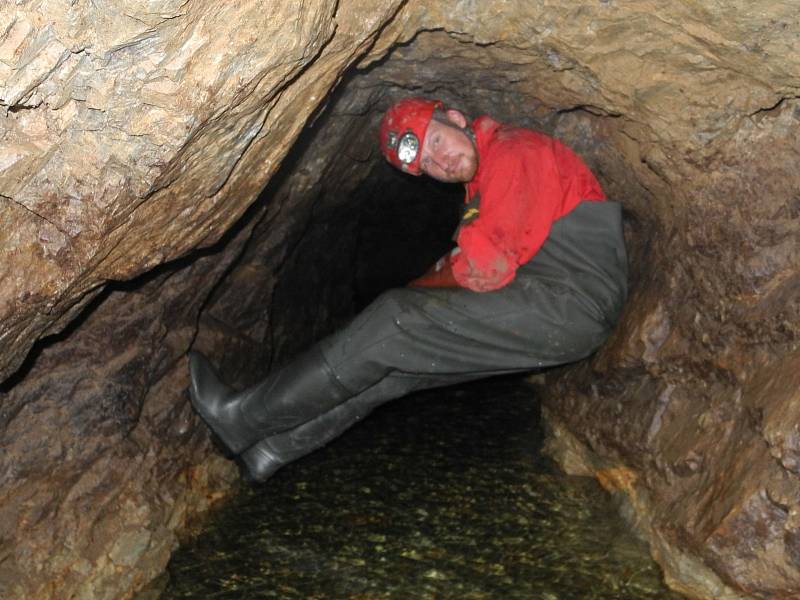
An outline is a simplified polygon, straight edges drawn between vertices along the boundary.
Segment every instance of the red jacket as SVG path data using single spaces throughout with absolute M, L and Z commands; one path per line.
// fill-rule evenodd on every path
M 582 200 L 604 200 L 605 196 L 596 178 L 576 154 L 559 141 L 531 130 L 503 125 L 485 115 L 473 121 L 480 164 L 474 177 L 467 185 L 467 208 L 456 238 L 457 246 L 450 258 L 453 275 L 459 285 L 480 292 L 493 290 L 504 286 L 514 278 L 517 268 L 531 259 L 547 238 L 553 222 L 568 213 Z

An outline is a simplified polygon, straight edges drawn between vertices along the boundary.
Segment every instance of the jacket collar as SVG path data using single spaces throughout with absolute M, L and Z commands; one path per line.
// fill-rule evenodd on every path
M 487 115 L 481 115 L 472 122 L 471 129 L 473 142 L 475 143 L 478 155 L 478 167 L 472 180 L 466 184 L 468 197 L 472 197 L 477 189 L 485 166 L 483 158 L 488 154 L 488 148 L 495 131 L 502 125 Z

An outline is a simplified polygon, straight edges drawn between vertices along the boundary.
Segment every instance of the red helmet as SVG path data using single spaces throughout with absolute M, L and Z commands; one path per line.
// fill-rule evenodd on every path
M 435 109 L 443 107 L 443 102 L 436 100 L 430 100 L 418 97 L 411 97 L 399 101 L 387 110 L 382 120 L 380 128 L 380 147 L 383 154 L 391 164 L 405 172 L 415 175 L 420 175 L 420 160 L 422 152 L 422 147 L 427 129 Z

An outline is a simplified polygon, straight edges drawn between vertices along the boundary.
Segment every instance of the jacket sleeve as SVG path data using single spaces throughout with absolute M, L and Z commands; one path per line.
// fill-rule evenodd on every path
M 509 256 L 500 248 L 483 232 L 482 228 L 476 226 L 477 221 L 461 229 L 458 239 L 458 245 L 451 254 L 451 261 L 453 277 L 460 286 L 479 292 L 483 292 L 501 288 L 514 278 L 517 266 Z
M 480 214 L 475 220 L 461 228 L 457 240 L 458 247 L 451 259 L 454 277 L 459 284 L 475 291 L 483 292 L 501 288 L 513 280 L 521 260 L 526 260 L 539 249 L 546 239 L 563 196 L 558 170 L 551 147 L 527 148 L 522 152 L 510 145 L 499 156 L 493 157 L 492 168 L 480 184 Z

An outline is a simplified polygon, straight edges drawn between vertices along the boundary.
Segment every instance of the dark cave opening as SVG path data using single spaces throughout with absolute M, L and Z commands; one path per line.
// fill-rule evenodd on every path
M 356 249 L 355 280 L 355 303 L 357 311 L 363 308 L 381 292 L 392 287 L 401 287 L 422 274 L 437 260 L 453 247 L 453 235 L 459 220 L 464 191 L 461 185 L 441 183 L 426 177 L 415 177 L 398 172 L 388 164 L 380 163 L 374 167 L 369 178 L 354 191 L 353 198 L 359 207 Z

